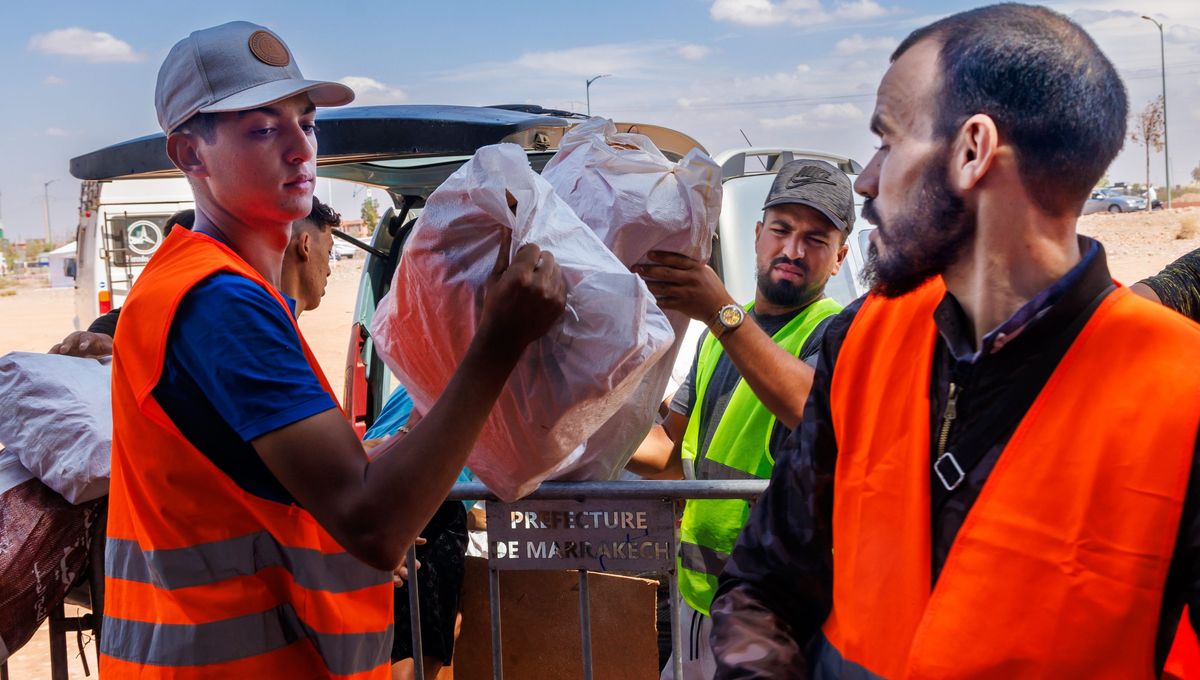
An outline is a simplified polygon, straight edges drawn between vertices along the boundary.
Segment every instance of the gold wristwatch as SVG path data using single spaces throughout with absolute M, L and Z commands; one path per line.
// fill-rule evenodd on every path
M 727 333 L 739 327 L 744 322 L 746 314 L 744 309 L 740 306 L 735 304 L 729 304 L 720 308 L 717 312 L 714 320 L 709 325 L 710 330 L 715 338 L 719 340 Z

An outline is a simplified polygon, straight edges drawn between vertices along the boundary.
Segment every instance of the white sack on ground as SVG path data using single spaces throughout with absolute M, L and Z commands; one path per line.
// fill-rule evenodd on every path
M 648 262 L 647 254 L 651 249 L 672 252 L 707 262 L 721 207 L 721 169 L 710 157 L 695 148 L 677 163 L 667 159 L 646 135 L 618 132 L 610 120 L 594 118 L 573 128 L 564 136 L 559 152 L 548 162 L 542 174 L 560 196 L 626 266 Z M 616 414 L 586 442 L 585 450 L 573 456 L 550 477 L 556 479 L 615 479 L 649 431 L 670 380 L 675 357 L 683 341 L 690 320 L 680 312 L 666 312 L 677 339 L 670 350 L 649 371 L 644 380 Z
M 545 337 L 531 344 L 508 380 L 468 462 L 469 467 L 497 496 L 510 501 L 530 492 L 557 467 L 578 463 L 572 459 L 586 454 L 580 446 L 623 405 L 674 340 L 672 330 L 641 279 L 632 274 L 531 168 L 520 146 L 503 144 L 482 148 L 430 196 L 407 243 L 389 293 L 380 301 L 371 329 L 377 351 L 408 390 L 417 409 L 426 413 L 437 400 L 465 353 L 479 322 L 484 286 L 495 261 L 503 228 L 512 230 L 511 256 L 524 244 L 533 243 L 552 252 L 565 277 L 568 290 L 567 310 Z M 508 206 L 506 191 L 517 200 L 515 216 Z
M 72 504 L 79 504 L 108 494 L 110 471 L 112 426 L 111 401 L 111 361 L 14 351 L 0 358 L 0 436 L 0 443 L 17 456 L 25 468 Z

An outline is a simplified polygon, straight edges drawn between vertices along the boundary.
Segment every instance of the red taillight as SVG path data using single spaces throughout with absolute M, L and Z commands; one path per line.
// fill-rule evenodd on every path
M 105 290 L 101 290 L 98 294 L 98 300 L 99 314 L 101 315 L 109 313 L 112 309 L 111 295 L 109 291 Z
M 362 354 L 367 336 L 361 323 L 356 323 L 352 326 L 347 358 L 343 404 L 347 418 L 361 440 L 367 429 L 367 398 L 368 386 Z

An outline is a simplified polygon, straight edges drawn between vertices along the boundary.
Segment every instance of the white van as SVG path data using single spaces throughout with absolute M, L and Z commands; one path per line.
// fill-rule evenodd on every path
M 121 306 L 129 290 L 151 256 L 162 242 L 167 219 L 180 210 L 194 208 L 194 198 L 185 178 L 150 178 L 121 180 L 83 181 L 81 194 L 80 219 L 77 234 L 77 272 L 75 280 L 75 329 L 86 329 L 95 318 Z

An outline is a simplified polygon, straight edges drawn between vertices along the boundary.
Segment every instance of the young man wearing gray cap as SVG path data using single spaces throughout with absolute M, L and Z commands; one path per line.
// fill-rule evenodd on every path
M 737 305 L 715 273 L 708 265 L 672 253 L 651 253 L 655 265 L 637 267 L 663 308 L 677 310 L 708 324 L 689 377 L 673 399 L 664 425 L 656 426 L 630 462 L 629 470 L 648 476 L 685 476 L 696 479 L 768 479 L 774 462 L 771 451 L 800 420 L 815 370 L 805 362 L 815 356 L 825 322 L 842 308 L 824 295 L 825 284 L 839 269 L 847 251 L 846 238 L 854 222 L 853 194 L 848 176 L 830 164 L 815 160 L 796 160 L 784 166 L 775 179 L 764 206 L 764 217 L 755 227 L 757 285 L 754 301 L 744 307 Z M 685 648 L 684 678 L 711 678 L 715 669 L 708 645 L 709 608 L 723 564 L 748 516 L 748 504 L 741 500 L 689 500 L 682 519 L 679 569 L 680 591 L 689 612 L 685 618 L 692 630 L 689 648 Z M 668 663 L 663 678 L 674 677 Z
M 171 159 L 189 180 L 197 203 L 194 230 L 174 230 L 146 268 L 123 308 L 114 342 L 113 387 L 114 431 L 101 666 L 104 677 L 389 677 L 392 614 L 391 573 L 452 486 L 506 378 L 528 342 L 543 334 L 565 307 L 564 283 L 551 254 L 526 245 L 508 263 L 508 244 L 502 244 L 474 341 L 440 400 L 411 432 L 380 445 L 368 460 L 295 323 L 294 302 L 279 293 L 281 264 L 294 222 L 311 209 L 316 155 L 315 106 L 348 104 L 354 94 L 341 84 L 305 80 L 286 45 L 271 30 L 236 21 L 193 33 L 174 47 L 161 67 L 155 101 Z

